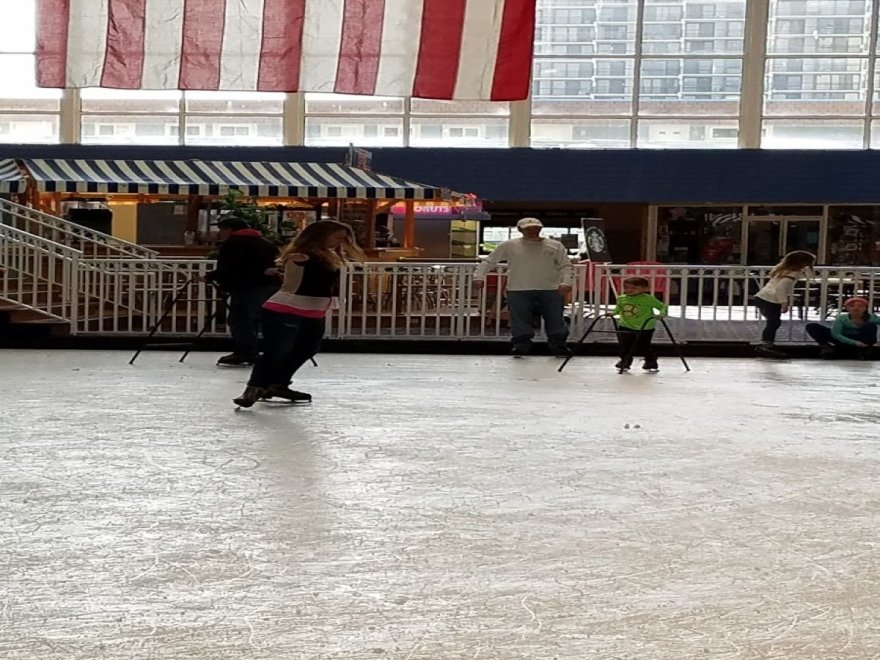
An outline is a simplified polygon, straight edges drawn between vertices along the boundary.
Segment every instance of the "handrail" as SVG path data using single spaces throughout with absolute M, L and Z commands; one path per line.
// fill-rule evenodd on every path
M 70 258 L 77 257 L 81 258 L 83 255 L 83 251 L 78 249 L 14 227 L 0 223 L 0 236 L 5 232 L 18 236 L 23 244 L 40 243 L 46 246 L 45 251 L 48 255 L 53 253 L 47 248 L 51 248 L 58 253 L 66 253 Z
M 52 319 L 71 322 L 77 316 L 80 298 L 76 285 L 76 277 L 82 252 L 76 249 L 34 234 L 0 223 L 0 262 L 4 267 L 4 272 L 0 280 L 0 296 L 24 309 L 32 310 Z
M 0 200 L 0 222 L 8 226 L 23 225 L 18 228 L 31 233 L 38 233 L 56 242 L 81 246 L 83 254 L 107 256 L 113 258 L 127 257 L 146 259 L 152 259 L 158 257 L 158 252 L 135 244 L 99 231 L 93 230 L 56 216 L 5 200 Z M 38 232 L 30 231 L 35 229 L 34 225 L 40 228 Z M 9 222 L 11 218 L 20 222 Z

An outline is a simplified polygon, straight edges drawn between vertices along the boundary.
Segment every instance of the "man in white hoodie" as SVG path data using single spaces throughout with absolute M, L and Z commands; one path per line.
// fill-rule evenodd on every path
M 535 314 L 539 313 L 543 318 L 549 346 L 556 356 L 565 356 L 571 353 L 566 344 L 568 330 L 563 315 L 566 294 L 571 291 L 574 269 L 564 246 L 558 241 L 540 236 L 543 225 L 537 218 L 527 217 L 518 221 L 517 228 L 523 236 L 502 242 L 477 268 L 474 275 L 474 286 L 478 289 L 483 288 L 487 274 L 501 262 L 506 261 L 508 265 L 507 296 L 514 356 L 519 357 L 528 354 L 535 333 L 534 322 Z

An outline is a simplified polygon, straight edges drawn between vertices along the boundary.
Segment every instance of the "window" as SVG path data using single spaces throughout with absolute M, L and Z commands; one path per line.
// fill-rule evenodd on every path
M 762 145 L 769 148 L 860 148 L 865 146 L 868 123 L 864 118 L 857 121 L 848 118 L 864 117 L 870 88 L 877 86 L 869 78 L 870 57 L 869 52 L 871 17 L 878 3 L 871 0 L 830 0 L 822 2 L 811 0 L 771 0 L 767 40 L 768 57 L 765 68 Z
M 779 120 L 771 119 L 765 120 L 762 146 L 769 148 L 794 149 L 862 149 L 864 140 L 864 122 L 860 120 L 828 119 L 795 120 L 791 119 Z
M 446 130 L 448 136 L 454 138 L 461 138 L 465 137 L 470 138 L 475 138 L 479 136 L 480 132 L 478 128 L 464 127 L 448 127 Z
M 557 55 L 553 39 L 562 36 L 560 23 L 541 33 L 534 65 L 531 133 L 533 146 L 667 147 L 672 146 L 709 148 L 737 146 L 738 129 L 735 118 L 739 112 L 746 0 L 644 0 L 641 56 L 636 58 L 638 3 L 634 0 L 581 0 L 576 4 L 596 9 L 595 42 L 586 43 L 587 33 L 577 33 L 587 47 L 579 57 Z M 652 119 L 669 116 L 694 117 L 657 123 Z M 733 130 L 735 134 L 713 133 L 711 127 Z M 552 0 L 539 0 L 538 7 L 550 9 Z M 640 82 L 636 89 L 634 81 L 637 66 Z M 539 14 L 539 30 L 544 16 Z
M 880 216 L 880 208 L 873 206 L 863 206 L 841 207 L 831 206 L 829 210 L 828 237 L 828 255 L 830 265 L 836 266 L 871 265 L 875 266 L 880 264 Z
M 144 138 L 144 144 L 173 144 L 181 142 L 180 121 L 184 123 L 182 141 L 187 144 L 238 145 L 282 145 L 283 94 L 209 92 L 135 91 L 100 89 L 85 89 L 81 92 L 82 130 L 84 140 L 114 143 L 113 137 L 130 135 L 119 131 L 104 135 L 88 128 L 89 123 L 109 119 L 122 122 L 126 120 L 135 126 L 133 133 Z M 132 143 L 126 136 L 121 143 Z
M 732 264 L 740 264 L 741 256 L 743 207 L 658 207 L 657 212 L 657 259 L 664 263 L 694 263 L 711 265 Z
M 352 142 L 362 147 L 378 146 L 404 146 L 403 133 L 403 120 L 392 117 L 374 117 L 355 115 L 343 116 L 306 116 L 305 131 L 305 144 L 311 146 L 346 146 Z
M 18 0 L 4 5 L 3 21 L 0 21 L 0 68 L 3 72 L 3 78 L 0 84 L 0 119 L 8 128 L 0 133 L 0 142 L 50 143 L 59 141 L 61 90 L 37 89 L 35 75 L 35 49 L 36 45 L 35 0 Z
M 223 137 L 237 137 L 250 135 L 250 126 L 219 126 L 219 134 Z
M 862 12 L 855 18 L 838 18 L 828 13 L 823 16 L 794 19 L 781 18 L 771 19 L 768 34 L 768 52 L 772 54 L 860 54 L 866 52 L 869 40 L 870 11 Z M 828 12 L 827 6 L 823 11 Z
M 508 119 L 504 117 L 475 117 L 466 119 L 459 117 L 450 118 L 413 116 L 411 122 L 410 145 L 416 146 L 479 147 L 506 147 L 508 143 Z
M 305 94 L 305 144 L 309 146 L 346 146 L 352 142 L 360 146 L 404 146 L 403 129 L 404 100 L 400 98 L 338 95 L 332 94 Z
M 354 126 L 345 126 L 329 125 L 324 127 L 323 134 L 329 137 L 349 137 L 353 138 L 359 135 L 358 127 Z

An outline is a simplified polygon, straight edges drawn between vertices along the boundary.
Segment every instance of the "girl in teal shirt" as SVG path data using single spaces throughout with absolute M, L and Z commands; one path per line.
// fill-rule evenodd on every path
M 823 358 L 841 357 L 851 357 L 868 358 L 871 347 L 877 343 L 877 327 L 880 323 L 880 316 L 868 312 L 869 302 L 863 297 L 853 297 L 846 300 L 844 304 L 846 312 L 839 315 L 831 328 L 817 323 L 808 323 L 805 329 L 808 335 L 820 345 Z

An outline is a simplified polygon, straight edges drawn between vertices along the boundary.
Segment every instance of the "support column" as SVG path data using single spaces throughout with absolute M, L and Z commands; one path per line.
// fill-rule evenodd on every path
M 305 137 L 305 97 L 304 93 L 290 93 L 286 94 L 283 106 L 283 145 L 288 146 L 300 146 L 304 145 Z
M 745 149 L 760 149 L 763 112 L 763 101 L 769 13 L 769 0 L 748 0 L 747 5 L 744 38 L 744 52 L 740 109 L 740 121 L 738 141 L 738 147 Z
M 365 245 L 361 247 L 371 250 L 376 250 L 376 221 L 377 207 L 376 200 L 368 200 L 367 204 L 366 223 L 366 231 L 365 229 L 366 238 Z
M 877 52 L 878 34 L 878 11 L 880 11 L 880 3 L 874 0 L 871 16 L 868 49 L 868 59 L 866 100 L 865 109 L 865 122 L 863 138 L 863 148 L 868 150 L 871 146 L 871 140 L 872 126 L 871 117 L 873 113 L 873 105 L 876 85 L 875 84 L 876 60 L 875 53 Z
M 521 101 L 510 102 L 509 132 L 509 147 L 516 148 L 526 148 L 530 146 L 531 121 L 531 98 Z
M 405 200 L 405 209 L 403 247 L 407 249 L 411 249 L 415 247 L 415 204 L 414 200 Z
M 81 141 L 81 97 L 79 89 L 64 89 L 60 104 L 60 112 L 59 139 L 61 144 L 79 144 Z

